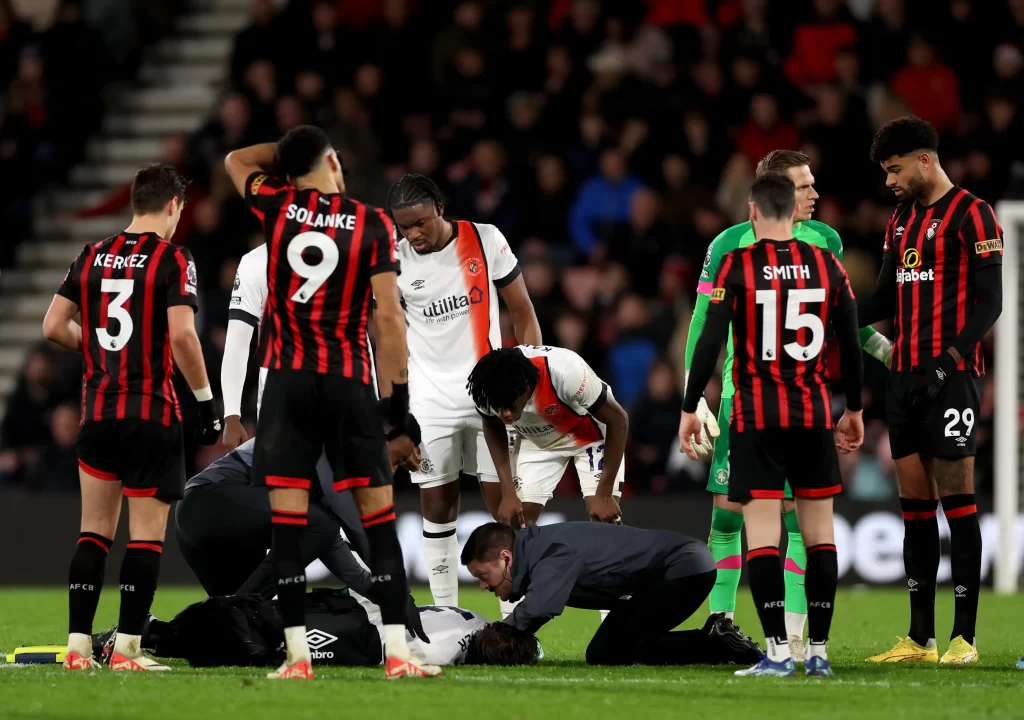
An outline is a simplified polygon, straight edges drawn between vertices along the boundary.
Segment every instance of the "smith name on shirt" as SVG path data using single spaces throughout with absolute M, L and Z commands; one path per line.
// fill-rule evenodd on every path
M 311 213 L 308 208 L 301 207 L 293 203 L 288 206 L 286 216 L 288 220 L 295 220 L 301 223 L 306 224 L 313 228 L 327 227 L 348 230 L 355 230 L 355 216 L 348 214 L 329 214 Z

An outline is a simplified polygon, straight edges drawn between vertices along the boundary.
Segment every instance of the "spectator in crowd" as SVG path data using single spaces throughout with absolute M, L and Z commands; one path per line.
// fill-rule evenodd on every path
M 569 215 L 569 229 L 574 243 L 579 252 L 588 257 L 598 249 L 599 244 L 607 242 L 615 232 L 622 230 L 628 221 L 633 195 L 643 187 L 641 181 L 629 173 L 625 158 L 620 150 L 608 147 L 600 156 L 600 174 L 584 183 Z

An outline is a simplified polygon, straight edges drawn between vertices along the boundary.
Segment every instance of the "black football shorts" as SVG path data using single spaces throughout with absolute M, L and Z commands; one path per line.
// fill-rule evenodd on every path
M 729 432 L 731 470 L 728 497 L 731 501 L 743 503 L 753 499 L 783 499 L 787 478 L 796 498 L 823 498 L 840 494 L 843 490 L 833 429 L 786 429 L 774 428 L 738 432 L 733 425 Z
M 252 484 L 270 487 L 309 489 L 317 483 L 316 464 L 323 451 L 334 473 L 334 491 L 353 488 L 386 486 L 392 483 L 391 466 L 376 398 L 370 386 L 351 378 L 302 370 L 272 370 L 267 375 L 258 423 L 253 461 Z
M 185 480 L 185 466 L 181 425 L 175 422 L 168 426 L 156 421 L 126 418 L 118 420 L 85 421 L 80 428 L 77 444 L 80 468 L 89 475 L 105 480 L 120 481 L 123 486 L 123 494 L 128 497 L 154 497 L 167 503 L 181 498 Z
M 980 402 L 978 380 L 970 371 L 958 371 L 951 374 L 932 403 L 915 408 L 912 404 L 912 391 L 920 382 L 920 378 L 909 372 L 890 374 L 887 386 L 886 410 L 892 458 L 898 459 L 917 453 L 927 457 L 950 459 L 973 456 L 976 452 Z

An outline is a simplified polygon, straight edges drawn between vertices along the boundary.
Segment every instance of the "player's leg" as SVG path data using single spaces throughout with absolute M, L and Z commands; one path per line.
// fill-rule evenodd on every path
M 419 486 L 423 521 L 422 548 L 434 604 L 454 606 L 458 605 L 458 556 L 457 521 L 460 505 L 459 473 L 462 467 L 461 431 L 455 421 L 417 418 L 421 425 L 422 441 L 422 458 L 419 471 L 411 473 L 412 482 Z
M 743 522 L 742 505 L 728 500 L 730 470 L 729 425 L 732 401 L 730 397 L 722 399 L 718 418 L 719 426 L 724 430 L 716 441 L 709 476 L 707 487 L 713 498 L 711 529 L 708 544 L 718 570 L 716 581 L 709 600 L 711 614 L 722 613 L 731 620 L 734 616 L 736 597 L 742 573 L 742 536 Z
M 904 523 L 903 555 L 910 599 L 910 623 L 908 635 L 902 639 L 890 650 L 868 658 L 871 662 L 938 662 L 938 655 L 935 645 L 935 589 L 940 557 L 937 515 L 938 492 L 929 475 L 929 461 L 922 456 L 921 418 L 910 410 L 903 375 L 896 373 L 890 375 L 887 391 L 886 408 L 891 448 Z
M 807 548 L 806 581 L 806 600 L 808 608 L 809 639 L 805 667 L 807 674 L 814 676 L 831 676 L 832 672 L 827 656 L 827 644 L 833 616 L 838 578 L 837 554 L 834 541 L 833 498 L 842 492 L 842 484 L 833 431 L 824 429 L 789 431 L 794 440 L 786 446 L 786 468 L 796 499 L 800 533 Z
M 95 423 L 86 423 L 82 429 L 78 444 L 79 454 L 82 459 L 79 470 L 82 510 L 79 539 L 69 569 L 69 638 L 64 667 L 73 670 L 92 669 L 95 665 L 92 659 L 92 627 L 105 575 L 105 564 L 115 534 L 121 507 L 122 486 L 113 471 L 113 464 L 106 472 L 88 464 L 89 459 L 100 465 L 103 459 L 90 452 L 90 448 L 98 450 L 102 447 L 94 437 Z
M 730 427 L 731 453 L 733 472 L 730 478 L 729 500 L 743 503 L 744 524 L 748 547 L 747 564 L 751 592 L 766 639 L 765 659 L 748 670 L 738 671 L 736 675 L 771 676 L 789 676 L 795 674 L 795 666 L 789 652 L 784 609 L 785 585 L 779 547 L 781 539 L 781 506 L 785 483 L 784 446 L 787 441 L 786 431 L 774 430 L 739 432 Z
M 371 391 L 353 380 L 337 377 L 326 382 L 327 411 L 344 418 L 344 425 L 324 423 L 328 430 L 324 450 L 335 474 L 334 491 L 352 490 L 369 547 L 370 557 L 366 559 L 373 582 L 371 598 L 380 608 L 385 640 L 385 674 L 388 679 L 404 677 L 428 677 L 440 675 L 441 669 L 416 659 L 409 650 L 406 636 L 408 587 L 402 550 L 398 537 L 392 489 L 393 475 L 376 401 Z
M 275 370 L 268 373 L 259 420 L 252 469 L 252 485 L 268 487 L 271 512 L 271 556 L 286 644 L 286 660 L 278 670 L 267 676 L 273 679 L 312 679 L 311 655 L 306 638 L 304 597 L 306 589 L 305 566 L 302 562 L 302 538 L 308 522 L 309 490 L 317 477 L 315 467 L 323 448 L 337 441 L 326 433 L 343 420 L 334 416 L 321 394 L 321 376 L 305 371 Z
M 939 662 L 947 664 L 967 664 L 978 661 L 975 636 L 981 573 L 982 543 L 974 490 L 974 456 L 976 449 L 975 422 L 980 405 L 980 398 L 974 378 L 967 372 L 957 372 L 947 381 L 929 413 L 928 430 L 932 460 L 931 472 L 950 531 L 952 581 L 955 593 L 954 619 L 949 648 Z
M 795 661 L 800 662 L 804 659 L 805 650 L 803 640 L 807 614 L 807 602 L 805 590 L 805 572 L 807 560 L 805 546 L 801 533 L 791 487 L 787 481 L 783 503 L 783 522 L 787 535 L 787 551 L 784 564 L 786 626 L 791 655 Z

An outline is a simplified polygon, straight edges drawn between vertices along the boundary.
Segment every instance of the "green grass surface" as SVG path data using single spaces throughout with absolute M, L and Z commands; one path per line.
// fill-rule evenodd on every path
M 344 718 L 523 718 L 705 718 L 720 720 L 770 718 L 1024 718 L 1024 672 L 1014 670 L 1015 661 L 1024 651 L 1024 597 L 983 596 L 979 629 L 981 664 L 966 669 L 932 665 L 871 665 L 862 658 L 889 647 L 906 626 L 907 600 L 903 591 L 843 591 L 838 599 L 830 655 L 838 676 L 830 680 L 801 677 L 785 679 L 735 678 L 731 668 L 589 668 L 582 663 L 583 652 L 599 620 L 596 612 L 570 611 L 547 626 L 540 634 L 547 658 L 536 667 L 511 670 L 481 667 L 447 668 L 442 679 L 387 682 L 378 668 L 319 668 L 316 682 L 271 682 L 257 669 L 194 670 L 183 664 L 166 674 L 64 673 L 58 666 L 0 666 L 0 718 L 103 718 L 202 720 L 209 718 L 262 718 L 336 720 Z M 66 639 L 66 593 L 60 589 L 0 589 L 0 651 L 21 645 L 63 643 Z M 168 588 L 159 590 L 153 613 L 166 619 L 202 595 L 197 589 Z M 492 596 L 464 586 L 459 604 L 494 618 L 498 603 Z M 943 588 L 938 608 L 940 651 L 945 649 L 952 609 L 952 592 Z M 116 622 L 117 590 L 108 587 L 101 601 L 96 627 L 103 628 Z M 758 640 L 761 633 L 748 595 L 742 596 L 736 620 Z M 429 603 L 429 591 L 416 594 Z M 702 612 L 689 626 L 705 619 Z

